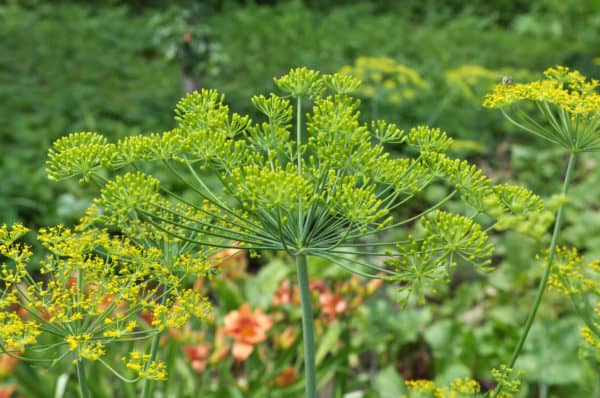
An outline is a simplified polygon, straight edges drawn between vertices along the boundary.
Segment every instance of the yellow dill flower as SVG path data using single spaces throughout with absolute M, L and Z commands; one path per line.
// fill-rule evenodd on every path
M 544 72 L 545 80 L 521 84 L 502 84 L 496 85 L 491 93 L 486 96 L 483 106 L 494 108 L 506 106 L 520 101 L 527 100 L 550 103 L 555 105 L 573 115 L 597 114 L 599 112 L 600 96 L 596 91 L 599 84 L 596 79 L 588 80 L 578 71 L 572 71 L 562 65 L 554 68 L 549 68 Z
M 581 335 L 585 342 L 591 347 L 597 350 L 600 350 L 600 336 L 596 335 L 592 330 L 592 329 L 586 326 L 585 326 L 581 328 Z M 600 324 L 596 324 L 595 327 L 596 325 L 597 331 L 600 327 Z
M 499 73 L 495 71 L 486 68 L 479 65 L 462 65 L 458 67 L 450 70 L 445 73 L 445 77 L 448 85 L 465 98 L 470 101 L 480 101 L 483 94 L 482 90 L 486 91 L 492 88 L 495 82 L 497 82 Z
M 404 381 L 409 393 L 408 395 L 403 395 L 402 398 L 469 398 L 484 397 L 480 395 L 481 389 L 478 382 L 468 377 L 455 379 L 449 386 L 440 386 L 429 380 L 424 380 Z M 508 398 L 510 395 L 504 397 Z
M 455 391 L 461 393 L 475 394 L 480 392 L 480 386 L 477 381 L 467 377 L 457 379 L 450 385 L 451 391 Z
M 512 393 L 515 393 L 519 391 L 521 384 L 520 378 L 522 374 L 520 371 L 516 372 L 511 368 L 505 365 L 501 365 L 498 369 L 494 368 L 491 372 L 492 376 L 497 383 L 497 386 L 505 390 L 496 396 L 506 398 L 512 398 Z
M 506 117 L 515 125 L 525 130 L 549 141 L 567 148 L 573 153 L 600 150 L 600 95 L 598 91 L 599 83 L 596 79 L 588 80 L 579 71 L 572 71 L 563 65 L 545 70 L 544 79 L 527 83 L 508 83 L 496 85 L 491 92 L 485 96 L 483 106 L 491 108 L 503 108 L 526 101 L 533 103 L 542 117 L 542 122 L 535 120 L 528 114 L 522 111 L 513 115 L 503 110 Z
M 410 380 L 405 382 L 407 389 L 412 393 L 410 394 L 417 393 L 430 393 L 434 394 L 439 389 L 432 380 Z
M 62 336 L 63 345 L 58 347 L 57 358 L 65 358 L 70 351 L 76 364 L 83 359 L 95 361 L 105 356 L 107 346 L 125 340 L 149 338 L 165 327 L 181 327 L 192 317 L 207 319 L 211 307 L 205 297 L 198 292 L 182 288 L 182 281 L 190 275 L 201 276 L 209 272 L 208 253 L 172 238 L 164 239 L 164 234 L 147 234 L 144 247 L 121 235 L 114 235 L 94 225 L 92 212 L 88 212 L 84 218 L 87 227 L 81 225 L 71 228 L 60 226 L 44 228 L 39 231 L 38 239 L 49 253 L 40 263 L 40 272 L 46 276 L 37 282 L 27 271 L 31 254 L 29 247 L 16 241 L 27 230 L 21 225 L 0 227 L 0 254 L 12 260 L 12 264 L 1 264 L 0 279 L 3 283 L 0 305 L 0 346 L 10 350 L 25 351 L 27 347 L 38 343 L 38 336 L 47 330 L 55 336 Z M 164 314 L 160 328 L 138 328 L 139 314 L 155 305 L 157 301 L 164 301 L 159 307 Z M 154 380 L 163 380 L 167 377 L 164 364 L 141 357 L 138 361 L 145 361 L 137 376 Z M 17 304 L 31 314 L 32 321 L 22 319 L 12 308 Z M 169 248 L 174 254 L 166 253 L 164 248 Z
M 600 282 L 597 277 L 598 270 L 600 269 L 600 261 L 594 261 L 590 263 L 586 263 L 575 247 L 570 248 L 566 246 L 559 246 L 556 250 L 552 271 L 548 281 L 548 286 L 566 295 L 600 294 Z M 546 261 L 546 255 L 542 258 Z
M 405 65 L 401 64 L 390 58 L 384 57 L 360 57 L 355 60 L 354 65 L 342 67 L 339 71 L 340 74 L 353 76 L 362 81 L 363 83 L 355 92 L 360 96 L 368 98 L 373 98 L 395 104 L 401 103 L 414 98 L 421 91 L 425 91 L 429 89 L 429 84 L 413 69 Z
M 166 365 L 161 361 L 151 361 L 149 354 L 141 353 L 137 351 L 133 351 L 128 354 L 130 356 L 123 358 L 127 368 L 135 373 L 139 379 L 145 379 L 161 381 L 166 380 L 167 376 Z
M 41 325 L 34 321 L 25 321 L 15 313 L 11 311 L 0 311 L 0 345 L 1 345 L 10 349 L 22 350 L 25 346 L 33 344 L 37 342 L 37 338 L 41 333 Z

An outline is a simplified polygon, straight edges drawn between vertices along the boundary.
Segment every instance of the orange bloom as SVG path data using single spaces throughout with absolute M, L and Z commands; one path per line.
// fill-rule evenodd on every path
M 291 366 L 287 368 L 280 374 L 275 378 L 274 382 L 276 386 L 282 388 L 290 385 L 296 381 L 298 377 L 298 374 L 295 368 Z
M 337 318 L 337 316 L 343 313 L 348 309 L 348 305 L 347 301 L 342 298 L 341 294 L 335 294 L 335 295 L 330 292 L 326 291 L 319 295 L 319 303 L 321 307 L 322 312 L 329 320 L 333 320 Z
M 154 313 L 153 315 L 152 311 L 146 310 L 144 310 L 140 312 L 139 315 L 148 325 L 151 325 L 155 318 L 154 317 Z
M 381 279 L 373 279 L 367 283 L 366 290 L 366 294 L 371 295 L 383 285 L 383 280 Z
M 0 398 L 10 398 L 16 390 L 16 386 L 12 385 L 8 386 L 1 386 L 0 389 Z
M 187 345 L 182 348 L 184 352 L 190 361 L 191 367 L 198 373 L 202 373 L 206 368 L 207 362 L 209 357 L 210 345 L 206 343 L 202 343 L 195 345 Z
M 208 260 L 212 266 L 222 271 L 221 277 L 227 279 L 238 279 L 244 276 L 245 274 L 248 263 L 246 252 L 240 249 L 232 248 L 228 248 L 217 253 L 211 256 Z
M 263 313 L 261 309 L 259 308 L 252 312 L 248 304 L 244 304 L 240 309 L 231 312 L 226 315 L 224 321 L 224 333 L 229 337 L 233 338 L 234 342 L 232 353 L 235 359 L 239 361 L 243 361 L 249 357 L 253 350 L 255 344 L 259 343 L 266 340 L 268 330 L 272 327 L 273 321 L 271 317 Z
M 4 379 L 12 373 L 18 364 L 19 360 L 7 354 L 0 354 L 0 380 Z
M 292 304 L 296 305 L 300 303 L 298 291 L 297 287 L 292 288 L 290 285 L 290 281 L 286 279 L 281 284 L 277 291 L 276 291 L 272 301 L 272 305 L 277 306 L 283 306 Z
M 309 285 L 310 291 L 313 292 L 324 293 L 327 289 L 327 287 L 324 281 L 320 280 L 310 280 Z

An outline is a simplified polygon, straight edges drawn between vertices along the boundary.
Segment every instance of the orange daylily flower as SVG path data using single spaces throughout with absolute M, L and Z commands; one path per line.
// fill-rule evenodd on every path
M 0 380 L 4 379 L 12 373 L 18 364 L 19 360 L 7 354 L 3 353 L 4 354 L 0 354 Z M 18 354 L 20 353 L 15 353 Z
M 258 308 L 253 312 L 247 303 L 238 310 L 232 311 L 225 316 L 224 323 L 224 333 L 235 341 L 232 350 L 233 357 L 239 361 L 243 361 L 249 357 L 253 350 L 255 344 L 259 343 L 267 339 L 267 331 L 271 328 L 273 321 L 271 317 L 265 314 Z
M 12 385 L 8 385 L 10 386 L 1 386 L 0 389 L 0 398 L 11 398 L 16 390 L 16 386 Z
M 298 374 L 295 368 L 291 366 L 287 368 L 275 378 L 274 382 L 276 386 L 282 388 L 290 385 L 296 381 L 298 377 Z
M 190 361 L 191 367 L 198 373 L 202 373 L 206 368 L 209 356 L 210 349 L 210 345 L 206 343 L 202 343 L 195 345 L 187 345 L 182 348 L 184 352 Z
M 230 248 L 220 251 L 208 258 L 209 263 L 222 271 L 221 277 L 227 279 L 238 279 L 244 276 L 248 265 L 248 259 L 245 251 L 240 249 L 233 248 Z
M 333 294 L 328 291 L 319 294 L 319 303 L 321 307 L 322 313 L 330 320 L 335 320 L 337 316 L 345 312 L 348 308 L 348 302 L 342 298 L 341 294 Z
M 296 305 L 300 304 L 298 288 L 296 286 L 292 288 L 289 280 L 285 279 L 287 280 L 282 281 L 281 285 L 275 293 L 272 301 L 272 305 L 277 306 L 284 306 L 292 304 Z

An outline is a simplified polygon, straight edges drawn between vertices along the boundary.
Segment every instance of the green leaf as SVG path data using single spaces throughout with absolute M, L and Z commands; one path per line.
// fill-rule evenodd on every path
M 339 339 L 342 329 L 340 323 L 336 321 L 328 325 L 326 333 L 321 337 L 320 342 L 316 354 L 316 362 L 317 366 L 321 363 L 328 353 L 332 353 L 335 349 Z
M 374 383 L 374 388 L 380 398 L 397 398 L 407 392 L 402 379 L 395 370 L 394 366 L 390 365 L 382 370 L 375 376 Z
M 255 277 L 246 283 L 244 291 L 247 300 L 251 307 L 256 307 L 265 308 L 269 307 L 275 292 L 277 291 L 281 282 L 289 273 L 291 268 L 282 261 L 277 259 L 272 261 L 261 269 Z
M 226 280 L 214 280 L 214 286 L 220 305 L 225 312 L 231 311 L 239 308 L 245 301 L 243 296 L 237 285 L 233 281 L 224 279 Z

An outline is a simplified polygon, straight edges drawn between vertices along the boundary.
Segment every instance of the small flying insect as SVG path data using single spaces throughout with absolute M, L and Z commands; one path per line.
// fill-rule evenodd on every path
M 509 85 L 513 83 L 513 79 L 512 76 L 503 76 L 501 80 L 501 83 L 505 85 Z

